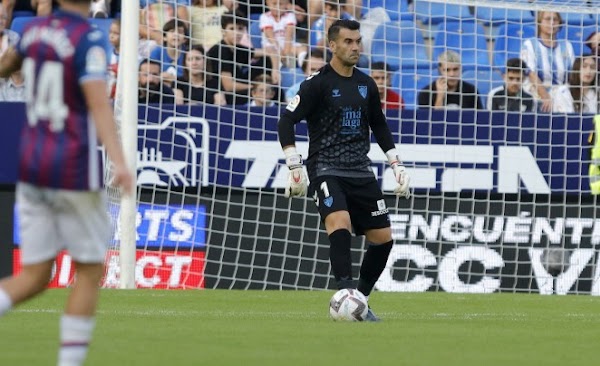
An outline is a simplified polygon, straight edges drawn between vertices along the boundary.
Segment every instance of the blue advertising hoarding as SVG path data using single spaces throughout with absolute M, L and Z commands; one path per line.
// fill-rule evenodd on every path
M 389 112 L 388 122 L 412 178 L 411 183 L 414 189 L 436 192 L 485 191 L 498 193 L 579 194 L 589 191 L 587 176 L 589 150 L 587 136 L 592 129 L 592 117 L 513 114 L 467 111 L 440 111 L 420 110 L 416 111 Z M 200 105 L 161 109 L 140 107 L 140 120 L 138 146 L 138 180 L 141 185 L 182 187 L 213 186 L 256 188 L 282 188 L 285 183 L 284 157 L 277 139 L 278 108 L 270 108 L 264 113 L 253 110 L 221 108 Z M 15 182 L 19 131 L 26 115 L 21 104 L 0 104 L 0 113 L 12 116 L 4 123 L 0 146 L 0 183 L 11 184 Z M 385 191 L 393 186 L 391 173 L 385 163 L 385 157 L 374 141 L 370 156 Z M 306 125 L 301 123 L 297 125 L 298 148 L 306 157 Z
M 166 249 L 184 249 L 205 250 L 206 245 L 207 214 L 205 205 L 187 205 L 177 206 L 139 203 L 136 220 L 136 248 L 141 249 L 151 249 L 155 248 Z M 14 214 L 13 243 L 18 246 L 21 242 L 19 230 L 19 217 L 17 208 L 15 204 Z M 118 231 L 114 237 L 118 240 Z

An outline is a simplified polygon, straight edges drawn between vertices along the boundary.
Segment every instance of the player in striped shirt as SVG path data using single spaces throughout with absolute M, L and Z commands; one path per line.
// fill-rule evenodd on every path
M 107 64 L 102 33 L 89 25 L 86 18 L 91 0 L 63 0 L 59 11 L 46 18 L 36 18 L 28 24 L 18 45 L 10 49 L 0 60 L 0 76 L 5 77 L 21 67 L 26 81 L 27 123 L 22 132 L 20 152 L 19 177 L 16 193 L 20 220 L 22 271 L 16 276 L 0 281 L 0 316 L 16 305 L 44 291 L 51 277 L 53 262 L 60 251 L 66 248 L 75 263 L 76 279 L 60 323 L 60 349 L 58 359 L 58 366 L 83 365 L 95 323 L 94 315 L 99 294 L 98 285 L 104 273 L 105 252 L 110 235 L 110 224 L 105 203 L 97 141 L 98 136 L 113 163 L 113 182 L 127 194 L 133 190 L 133 179 L 127 168 L 118 140 L 106 89 L 106 76 Z

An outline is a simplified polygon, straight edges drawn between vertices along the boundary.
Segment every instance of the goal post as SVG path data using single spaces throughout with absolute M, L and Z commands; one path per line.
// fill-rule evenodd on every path
M 591 52 L 586 41 L 598 26 L 598 16 L 587 2 L 566 0 L 528 1 L 412 1 L 403 13 L 389 14 L 371 27 L 370 51 L 358 67 L 368 73 L 373 62 L 384 61 L 390 66 L 391 87 L 404 99 L 405 110 L 386 110 L 390 128 L 409 173 L 414 194 L 409 201 L 393 196 L 394 180 L 383 153 L 373 140 L 370 154 L 373 169 L 382 186 L 390 215 L 394 244 L 389 263 L 375 289 L 382 291 L 407 292 L 442 291 L 460 293 L 514 292 L 548 294 L 600 294 L 600 270 L 596 247 L 600 244 L 600 217 L 595 198 L 590 194 L 588 177 L 589 157 L 588 133 L 594 129 L 593 114 L 531 111 L 506 113 L 486 110 L 489 91 L 504 85 L 502 74 L 507 58 L 520 57 L 523 41 L 536 35 L 535 11 L 558 9 L 564 22 L 557 36 L 572 43 L 576 57 Z M 114 218 L 122 220 L 109 255 L 106 287 L 188 289 L 289 289 L 318 290 L 334 288 L 328 257 L 329 242 L 311 197 L 289 199 L 282 196 L 288 172 L 277 136 L 277 123 L 285 104 L 274 107 L 201 103 L 137 105 L 137 58 L 125 51 L 139 49 L 134 44 L 139 11 L 133 1 L 123 3 L 122 57 L 119 74 L 119 96 L 116 103 L 122 137 L 138 179 L 138 199 L 113 204 Z M 453 49 L 462 57 L 460 79 L 475 85 L 483 110 L 449 108 L 419 108 L 419 93 L 440 75 L 436 56 Z M 279 87 L 283 90 L 304 78 L 300 70 L 283 68 Z M 296 125 L 298 151 L 306 158 L 308 151 L 306 122 Z M 353 239 L 352 248 L 355 276 L 366 245 L 363 238 Z M 249 41 L 258 48 L 255 16 L 236 20 L 248 22 Z M 194 16 L 209 10 L 190 8 L 192 23 L 186 41 L 194 45 Z M 159 6 L 152 15 L 156 18 L 169 15 Z M 393 8 L 397 1 L 383 0 L 383 7 Z M 562 258 L 551 269 L 547 258 Z M 207 48 L 204 55 L 205 64 L 220 60 L 210 59 Z M 205 77 L 213 76 L 218 70 L 205 69 Z M 255 85 L 249 76 L 243 82 Z M 555 250 L 566 255 L 555 257 Z
M 134 177 L 137 177 L 138 125 L 138 60 L 139 34 L 139 2 L 133 1 L 125 1 L 122 5 L 122 21 L 120 39 L 120 55 L 116 99 L 116 119 L 119 126 L 120 135 L 127 166 L 131 168 Z M 119 263 L 119 287 L 123 289 L 135 289 L 136 238 L 137 188 L 129 195 L 121 195 L 120 200 L 120 208 L 117 216 L 112 218 L 117 220 Z

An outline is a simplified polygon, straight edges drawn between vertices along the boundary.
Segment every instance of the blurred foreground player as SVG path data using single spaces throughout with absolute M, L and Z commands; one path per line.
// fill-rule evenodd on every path
M 0 60 L 0 76 L 5 77 L 22 67 L 27 86 L 27 123 L 22 132 L 19 165 L 19 179 L 16 192 L 20 221 L 22 270 L 18 275 L 0 281 L 0 316 L 14 306 L 44 291 L 51 277 L 53 262 L 60 251 L 66 248 L 75 263 L 76 279 L 66 304 L 65 312 L 60 321 L 60 348 L 58 359 L 58 366 L 79 366 L 84 362 L 95 323 L 94 317 L 99 294 L 98 285 L 104 273 L 105 254 L 110 234 L 110 225 L 102 185 L 101 168 L 97 148 L 97 136 L 103 144 L 113 164 L 113 183 L 129 195 L 132 191 L 133 179 L 126 167 L 106 91 L 106 76 L 107 64 L 102 33 L 91 28 L 86 19 L 91 0 L 61 0 L 61 9 L 47 18 L 39 18 L 26 25 L 23 36 L 16 48 L 11 48 Z
M 328 40 L 333 56 L 331 61 L 304 81 L 297 95 L 290 101 L 278 124 L 279 139 L 286 157 L 286 163 L 290 171 L 288 183 L 285 192 L 286 196 L 303 196 L 306 192 L 307 179 L 304 173 L 300 154 L 296 151 L 294 125 L 305 118 L 308 124 L 309 144 L 307 167 L 310 182 L 309 193 L 314 199 L 330 240 L 330 260 L 333 273 L 339 288 L 356 288 L 368 297 L 385 267 L 393 244 L 388 212 L 383 195 L 371 168 L 371 162 L 367 155 L 370 149 L 370 131 L 372 131 L 379 145 L 386 154 L 398 185 L 394 191 L 399 196 L 410 197 L 409 178 L 401 161 L 383 112 L 377 86 L 372 78 L 355 68 L 360 56 L 361 38 L 358 22 L 351 20 L 337 20 L 328 30 Z M 356 235 L 365 235 L 369 244 L 362 263 L 357 287 L 352 276 L 351 247 L 351 231 L 353 227 Z M 378 317 L 369 309 L 366 321 L 379 321 Z

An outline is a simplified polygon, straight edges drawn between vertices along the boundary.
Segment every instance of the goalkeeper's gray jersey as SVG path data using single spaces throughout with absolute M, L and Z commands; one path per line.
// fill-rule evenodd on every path
M 304 119 L 308 122 L 309 144 L 309 153 L 307 161 L 308 178 L 313 179 L 318 176 L 331 175 L 351 177 L 373 177 L 371 162 L 367 155 L 370 148 L 370 126 L 374 131 L 383 129 L 387 131 L 387 136 L 391 138 L 385 117 L 382 111 L 377 87 L 372 78 L 355 68 L 352 77 L 344 77 L 338 74 L 327 64 L 317 72 L 307 78 L 301 85 L 298 93 L 287 106 L 282 117 L 287 117 L 296 123 Z

